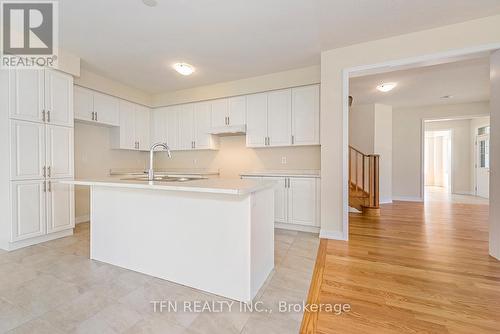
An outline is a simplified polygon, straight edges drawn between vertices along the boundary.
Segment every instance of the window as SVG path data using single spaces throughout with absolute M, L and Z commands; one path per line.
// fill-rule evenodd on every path
M 485 127 L 478 128 L 478 135 L 489 134 L 490 132 L 490 126 L 483 126 Z
M 479 148 L 480 152 L 479 151 L 480 157 L 480 168 L 485 168 L 489 169 L 489 140 L 487 139 L 483 139 L 485 140 L 480 140 L 479 144 Z

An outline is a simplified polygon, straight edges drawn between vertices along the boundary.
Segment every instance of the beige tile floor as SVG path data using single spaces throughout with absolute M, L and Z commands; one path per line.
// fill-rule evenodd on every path
M 64 238 L 12 252 L 0 252 L 0 333 L 119 333 L 183 333 L 188 334 L 261 333 L 298 333 L 302 316 L 302 312 L 278 313 L 278 300 L 299 303 L 306 299 L 319 242 L 317 234 L 280 230 L 275 232 L 275 270 L 259 293 L 255 301 L 261 301 L 274 312 L 260 313 L 241 312 L 235 307 L 232 311 L 195 313 L 183 312 L 153 312 L 152 300 L 183 301 L 224 301 L 225 299 L 183 286 L 89 259 L 89 224 L 79 224 L 73 236 Z

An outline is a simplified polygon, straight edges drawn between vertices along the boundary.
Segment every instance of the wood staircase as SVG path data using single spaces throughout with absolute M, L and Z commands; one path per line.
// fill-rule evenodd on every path
M 379 197 L 379 155 L 373 154 L 365 154 L 358 150 L 350 146 L 349 147 L 349 206 L 361 211 L 363 215 L 370 216 L 380 216 Z

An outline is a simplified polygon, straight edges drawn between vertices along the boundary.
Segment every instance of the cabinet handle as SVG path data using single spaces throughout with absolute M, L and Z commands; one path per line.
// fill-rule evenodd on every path
M 48 177 L 51 177 L 51 168 L 49 165 L 47 168 L 47 173 Z
M 51 192 L 51 181 L 48 181 L 48 192 Z
M 95 121 L 98 121 L 98 112 L 95 112 Z
M 91 117 L 93 122 L 95 120 L 94 113 L 94 112 L 91 113 L 92 116 Z
M 45 179 L 46 175 L 46 168 L 44 165 L 43 170 L 43 176 Z
M 141 148 L 140 147 L 140 141 L 137 141 L 137 149 Z
M 42 111 L 42 121 L 45 122 L 46 120 L 46 112 L 44 108 Z
M 50 115 L 51 111 L 49 109 L 47 112 L 47 122 L 48 122 L 52 121 L 50 119 Z
M 294 137 L 292 134 L 291 139 L 291 143 L 293 146 L 294 142 Z
M 227 119 L 227 125 L 230 125 L 230 116 L 228 116 Z
M 45 194 L 46 190 L 46 181 L 43 181 L 43 191 Z

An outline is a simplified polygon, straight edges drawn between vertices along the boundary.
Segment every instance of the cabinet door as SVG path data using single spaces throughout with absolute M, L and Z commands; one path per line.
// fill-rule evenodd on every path
M 208 131 L 211 125 L 211 106 L 209 102 L 203 102 L 194 104 L 194 149 L 207 149 L 211 148 L 212 141 L 211 143 L 212 138 Z
M 74 159 L 74 153 L 73 128 L 51 125 L 47 125 L 46 130 L 46 155 L 47 177 L 52 178 L 72 178 L 74 174 L 74 169 L 73 165 Z
M 313 226 L 316 225 L 316 184 L 316 180 L 313 178 L 297 178 L 289 178 L 290 182 L 288 192 L 288 223 Z
M 319 85 L 314 85 L 295 88 L 292 89 L 292 140 L 294 145 L 320 145 L 320 128 L 319 124 L 320 114 L 319 100 L 320 96 Z
M 74 210 L 74 185 L 63 184 L 58 182 L 60 180 L 48 180 L 46 191 L 47 197 L 47 232 L 49 233 L 56 232 L 67 229 L 74 228 L 75 219 Z
M 286 89 L 277 91 L 269 92 L 268 99 L 268 128 L 269 146 L 286 146 L 291 145 L 291 89 Z
M 44 70 L 19 70 L 13 69 L 9 71 L 9 113 L 11 118 L 39 122 L 43 122 L 42 112 L 44 109 Z
M 268 104 L 267 93 L 262 93 L 258 94 L 254 94 L 246 97 L 247 108 L 246 125 L 247 123 L 246 143 L 247 147 L 263 147 L 266 145 L 267 129 L 267 114 Z
M 228 99 L 219 99 L 211 102 L 212 117 L 211 126 L 214 127 L 223 127 L 227 125 L 227 118 L 229 114 L 229 106 Z
M 272 178 L 274 177 L 265 177 L 264 180 L 272 181 L 276 181 L 275 190 L 274 202 L 275 214 L 275 222 L 286 223 L 287 219 L 287 197 L 286 178 L 282 177 Z
M 74 118 L 78 120 L 89 121 L 93 121 L 93 117 L 92 114 L 94 110 L 93 103 L 93 92 L 90 90 L 78 86 L 74 86 Z
M 119 105 L 120 116 L 119 139 L 119 143 L 116 144 L 117 148 L 126 149 L 137 149 L 137 143 L 135 131 L 135 108 L 133 104 L 129 102 L 120 100 Z
M 167 143 L 167 118 L 168 108 L 159 108 L 151 111 L 151 127 L 150 125 L 151 133 L 151 144 L 160 142 Z
M 233 97 L 229 99 L 229 125 L 244 125 L 246 122 L 246 96 L 241 96 L 239 97 Z
M 11 241 L 16 241 L 41 236 L 46 234 L 46 208 L 45 193 L 44 189 L 45 185 L 45 181 L 41 180 L 26 181 L 11 182 L 12 214 L 12 230 Z
M 111 96 L 95 92 L 94 93 L 94 108 L 96 120 L 98 122 L 105 125 L 116 126 L 120 125 L 120 105 L 121 100 Z
M 46 160 L 45 151 L 45 125 L 42 123 L 36 123 L 16 120 L 12 120 L 10 124 L 11 144 L 10 152 L 11 170 L 11 180 L 40 179 L 45 177 L 43 172 Z
M 136 105 L 135 122 L 135 131 L 137 140 L 139 144 L 139 150 L 149 150 L 151 145 L 150 144 L 150 109 L 142 106 Z
M 73 76 L 54 70 L 45 70 L 45 107 L 47 114 L 46 121 L 52 124 L 72 127 L 74 123 L 73 100 Z
M 179 106 L 173 106 L 167 108 L 166 120 L 167 142 L 168 145 L 171 150 L 177 150 L 179 145 L 178 146 L 179 128 L 178 115 L 180 108 Z
M 194 137 L 193 133 L 194 109 L 193 104 L 188 104 L 180 106 L 178 115 L 179 131 L 178 148 L 182 150 L 189 150 L 193 148 L 193 143 Z

